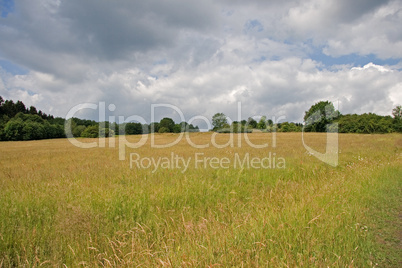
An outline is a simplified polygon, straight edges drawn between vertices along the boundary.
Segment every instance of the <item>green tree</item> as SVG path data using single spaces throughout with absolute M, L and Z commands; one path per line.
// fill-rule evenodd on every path
M 305 131 L 320 132 L 325 132 L 328 124 L 330 124 L 336 118 L 340 115 L 338 110 L 336 111 L 332 103 L 328 101 L 320 101 L 312 106 L 309 110 L 305 112 L 304 120 L 305 122 Z
M 402 109 L 401 105 L 399 105 L 395 107 L 392 111 L 392 115 L 393 115 L 395 119 L 400 120 L 402 119 Z
M 24 123 L 22 119 L 18 118 L 19 119 L 13 119 L 7 122 L 4 129 L 4 135 L 6 140 L 13 141 L 23 140 L 23 134 Z
M 102 137 L 113 137 L 114 135 L 114 131 L 108 128 L 101 128 L 99 132 L 99 136 Z
M 257 128 L 260 129 L 266 129 L 267 125 L 266 122 L 267 124 L 266 120 L 266 116 L 262 116 L 257 125 Z
M 267 125 L 271 127 L 273 126 L 273 121 L 270 119 L 267 120 Z
M 89 126 L 82 132 L 81 137 L 90 138 L 97 138 L 99 135 L 99 126 L 97 125 L 92 125 L 94 126 Z
M 278 131 L 281 132 L 289 132 L 291 131 L 290 124 L 288 122 L 284 122 L 279 125 L 280 124 L 278 124 L 280 128 L 279 129 Z
M 184 132 L 185 130 L 185 126 L 184 128 L 182 124 L 175 124 L 173 128 L 173 133 L 177 133 Z
M 124 125 L 126 126 L 122 126 L 122 128 L 120 128 L 120 134 L 125 135 L 123 134 L 130 135 L 134 135 L 143 134 L 143 127 L 141 123 L 128 123 Z
M 53 124 L 52 124 L 47 121 L 45 121 L 44 126 L 46 134 L 46 138 L 63 138 L 65 137 L 63 125 Z
M 1 106 L 2 108 L 2 113 L 6 115 L 10 118 L 12 118 L 17 114 L 14 102 L 11 100 L 5 100 Z
M 27 111 L 27 110 L 23 102 L 21 101 L 17 101 L 17 103 L 15 105 L 15 109 L 17 113 L 22 112 L 22 113 L 26 113 Z
M 393 122 L 393 130 L 397 132 L 402 132 L 402 107 L 399 105 L 393 109 L 392 113 L 394 117 Z
M 37 114 L 37 111 L 35 107 L 34 106 L 30 106 L 29 111 L 27 111 L 31 114 Z
M 86 127 L 83 125 L 77 125 L 79 126 L 75 126 L 72 130 L 72 133 L 74 137 L 81 137 L 82 132 L 85 131 Z
M 257 128 L 257 121 L 251 117 L 249 117 L 247 122 L 248 126 L 254 129 L 255 128 Z
M 158 132 L 161 133 L 167 133 L 171 131 L 166 127 L 160 127 Z
M 47 138 L 46 131 L 44 125 L 39 123 L 30 121 L 26 121 L 23 125 L 24 125 L 22 130 L 23 134 L 22 140 L 36 140 L 43 139 Z
M 160 127 L 158 122 L 152 122 L 149 126 L 149 133 L 151 133 L 158 132 Z
M 216 113 L 212 118 L 212 123 L 213 129 L 214 131 L 220 129 L 224 128 L 228 123 L 227 122 L 227 118 L 225 114 L 221 113 Z
M 170 118 L 164 118 L 160 121 L 159 126 L 160 128 L 164 128 L 168 129 L 168 132 L 173 132 L 174 130 L 175 122 Z

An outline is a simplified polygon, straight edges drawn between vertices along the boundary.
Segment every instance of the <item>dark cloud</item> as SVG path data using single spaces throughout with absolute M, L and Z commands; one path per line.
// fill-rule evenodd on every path
M 382 1 L 374 0 L 356 0 L 352 1 L 344 0 L 339 0 L 334 2 L 334 5 L 333 9 L 334 11 L 333 15 L 333 19 L 341 23 L 347 24 L 356 20 L 363 16 L 376 10 L 382 6 L 386 6 L 391 0 L 380 0 Z

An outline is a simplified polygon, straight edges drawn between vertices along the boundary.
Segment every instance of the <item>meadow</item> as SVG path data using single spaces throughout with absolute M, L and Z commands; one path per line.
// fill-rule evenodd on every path
M 119 160 L 119 137 L 107 138 L 104 148 L 83 149 L 74 146 L 66 139 L 0 143 L 0 267 L 153 267 L 158 266 L 187 267 L 294 267 L 299 266 L 328 267 L 401 267 L 402 134 L 369 135 L 339 134 L 339 166 L 332 167 L 318 160 L 303 147 L 301 133 L 277 133 L 275 148 L 272 133 L 252 133 L 247 136 L 255 144 L 269 143 L 267 148 L 259 149 L 248 145 L 243 134 L 235 134 L 233 147 L 217 148 L 211 144 L 212 133 L 193 133 L 189 135 L 194 144 L 210 146 L 196 149 L 185 138 L 170 148 L 152 148 L 150 138 L 140 148 L 125 148 L 125 160 Z M 318 151 L 325 152 L 326 134 L 306 133 L 305 142 Z M 149 161 L 173 158 L 189 160 L 186 171 L 182 165 L 168 166 L 168 162 L 153 169 Z M 178 134 L 155 134 L 155 144 L 165 144 L 175 140 Z M 251 165 L 235 166 L 237 156 L 242 160 L 246 155 L 257 160 Z M 215 143 L 224 144 L 230 139 L 230 134 L 217 134 Z M 259 165 L 258 160 L 268 156 L 271 152 L 271 167 Z M 131 142 L 137 142 L 143 136 L 125 136 Z M 85 143 L 99 141 L 96 139 L 78 139 Z M 284 164 L 274 166 L 272 157 Z

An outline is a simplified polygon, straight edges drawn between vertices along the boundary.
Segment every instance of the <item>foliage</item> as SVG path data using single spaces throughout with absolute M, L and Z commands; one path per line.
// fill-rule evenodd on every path
M 302 124 L 298 123 L 296 123 L 290 122 L 292 123 L 286 122 L 284 122 L 280 124 L 277 130 L 279 132 L 301 132 L 302 130 Z
M 257 125 L 257 128 L 262 130 L 265 129 L 266 129 L 267 125 L 267 123 L 266 116 L 262 116 Z
M 312 106 L 309 110 L 305 112 L 304 120 L 305 122 L 305 126 L 304 131 L 309 132 L 327 132 L 327 126 L 336 118 L 340 115 L 339 111 L 336 111 L 332 103 L 328 101 L 320 101 Z
M 141 123 L 128 123 L 124 125 L 121 125 L 119 128 L 119 134 L 122 135 L 124 134 L 129 135 L 136 135 L 143 134 L 143 127 Z
M 393 110 L 392 113 L 392 115 L 393 115 L 395 119 L 400 120 L 402 119 L 402 109 L 401 105 L 396 106 Z
M 173 132 L 175 124 L 173 120 L 170 118 L 164 118 L 160 121 L 159 126 L 161 128 L 165 128 L 168 130 L 165 132 Z M 161 133 L 160 130 L 159 132 Z
M 83 125 L 77 125 L 79 126 L 75 126 L 72 130 L 73 137 L 81 137 L 82 132 L 85 131 L 86 127 Z
M 156 133 L 158 132 L 160 127 L 158 122 L 152 122 L 149 126 L 149 133 L 153 133 L 156 132 Z
M 249 117 L 247 121 L 247 125 L 252 128 L 257 128 L 257 124 L 256 120 L 251 117 Z
M 82 132 L 81 137 L 90 138 L 97 138 L 99 135 L 99 126 L 97 125 L 91 125 L 93 126 L 89 126 Z
M 199 128 L 186 122 L 176 123 L 170 118 L 165 117 L 159 122 L 154 122 L 149 125 L 138 123 L 127 123 L 121 124 L 106 122 L 97 122 L 93 120 L 74 118 L 66 119 L 45 114 L 31 105 L 29 109 L 20 100 L 15 103 L 11 100 L 4 100 L 0 95 L 0 141 L 8 141 L 60 138 L 65 137 L 64 128 L 64 123 L 70 124 L 73 137 L 84 137 L 113 136 L 115 132 L 121 135 L 136 135 L 157 132 L 162 133 L 199 132 Z M 381 133 L 402 132 L 401 106 L 395 107 L 392 112 L 394 118 L 387 116 L 380 116 L 372 113 L 359 115 L 341 115 L 329 101 L 320 101 L 312 106 L 304 115 L 305 124 L 304 131 L 309 132 L 323 132 L 328 131 L 346 133 Z M 264 132 L 297 132 L 302 131 L 302 124 L 290 122 L 275 123 L 263 115 L 258 122 L 251 117 L 247 120 L 235 121 L 229 126 L 226 115 L 222 113 L 216 113 L 212 119 L 213 130 L 222 133 L 237 133 L 252 132 L 252 128 Z
M 354 114 L 342 115 L 337 122 L 338 122 L 339 126 L 339 133 L 362 133 L 366 134 L 381 133 L 390 133 L 396 131 L 394 127 L 394 120 L 389 116 L 381 116 L 371 113 L 365 114 L 360 115 Z
M 220 129 L 224 128 L 228 123 L 227 122 L 227 118 L 225 114 L 221 113 L 216 113 L 212 118 L 212 123 L 213 129 L 214 131 Z
M 240 123 L 235 121 L 235 123 L 234 121 L 230 127 L 226 127 L 216 130 L 216 132 L 221 133 L 251 133 L 252 131 L 252 129 L 248 128 Z
M 183 128 L 181 124 L 175 124 L 173 128 L 173 133 L 178 133 L 182 132 Z
M 99 136 L 102 137 L 113 137 L 114 135 L 114 131 L 108 128 L 101 128 L 99 132 Z
M 158 132 L 161 133 L 167 133 L 171 131 L 166 127 L 160 127 Z
M 29 114 L 23 114 L 21 111 L 5 124 L 3 129 L 1 135 L 2 140 L 8 140 L 12 141 L 23 140 L 35 140 L 53 138 L 59 138 L 64 137 L 64 133 L 61 125 L 57 125 L 51 124 L 36 114 L 35 115 Z

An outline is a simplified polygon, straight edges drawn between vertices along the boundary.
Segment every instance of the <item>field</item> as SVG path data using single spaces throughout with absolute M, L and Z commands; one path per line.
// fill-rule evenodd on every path
M 125 147 L 125 160 L 119 160 L 119 137 L 106 139 L 105 148 L 82 149 L 74 146 L 66 139 L 0 143 L 0 267 L 24 266 L 29 267 L 95 267 L 171 266 L 212 267 L 256 267 L 335 266 L 346 267 L 401 267 L 402 134 L 373 135 L 339 134 L 339 166 L 332 167 L 318 160 L 303 147 L 301 133 L 277 133 L 275 148 L 272 134 L 264 133 L 252 133 L 247 136 L 255 144 L 269 143 L 266 149 L 254 148 L 248 145 L 243 136 L 234 136 L 233 147 L 216 148 L 211 142 L 212 133 L 194 133 L 189 136 L 194 144 L 209 144 L 208 148 L 196 149 L 185 138 L 171 148 L 152 148 L 150 139 L 142 146 L 136 149 Z M 308 133 L 305 142 L 318 151 L 325 152 L 326 134 Z M 156 134 L 155 144 L 164 144 L 176 140 L 178 134 Z M 218 134 L 215 142 L 222 145 L 229 141 L 230 134 Z M 130 142 L 138 141 L 142 136 L 127 136 Z M 94 142 L 98 139 L 80 139 L 80 142 Z M 186 170 L 180 159 L 189 160 Z M 156 162 L 160 159 L 160 165 L 155 169 L 152 160 Z M 247 166 L 247 155 L 252 163 Z M 265 157 L 263 164 L 257 161 Z

